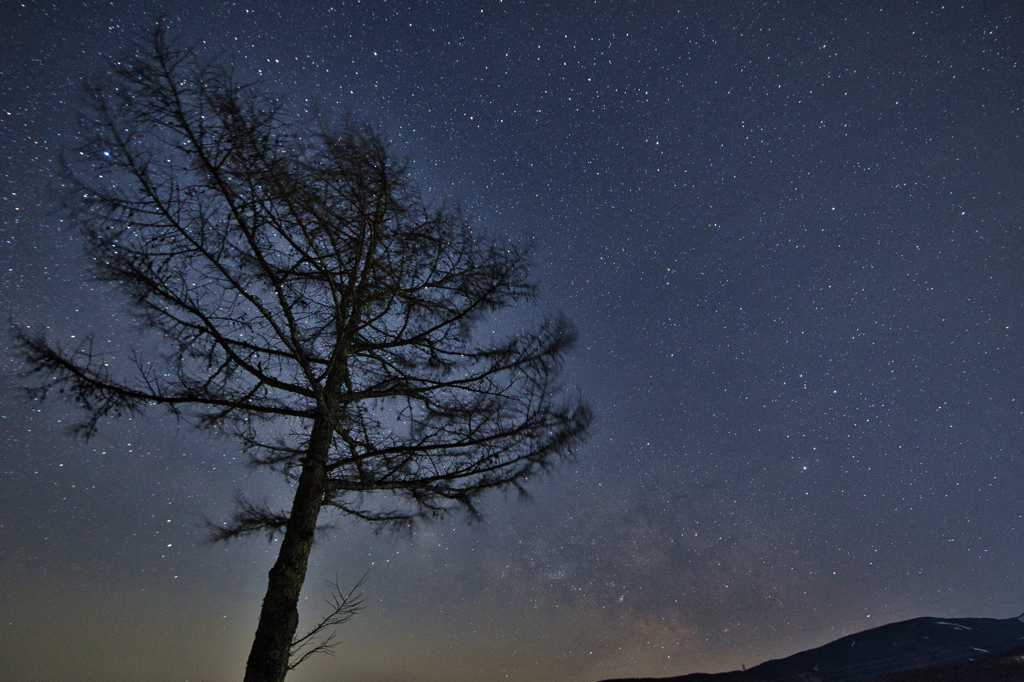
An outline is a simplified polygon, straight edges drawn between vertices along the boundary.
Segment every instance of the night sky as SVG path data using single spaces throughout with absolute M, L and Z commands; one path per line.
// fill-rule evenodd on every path
M 480 230 L 527 246 L 542 293 L 537 308 L 515 310 L 513 323 L 562 309 L 578 324 L 581 340 L 565 371 L 595 408 L 598 421 L 578 461 L 531 485 L 532 501 L 490 497 L 485 522 L 421 525 L 412 536 L 379 535 L 337 516 L 335 533 L 316 546 L 303 600 L 304 625 L 322 614 L 328 579 L 350 586 L 368 571 L 366 610 L 341 630 L 337 657 L 311 661 L 288 677 L 296 682 L 577 681 L 732 669 L 789 654 L 874 625 L 919 616 L 1011 617 L 1024 611 L 1024 109 L 1024 6 L 1019 2 L 538 2 L 258 2 L 30 1 L 0 4 L 0 306 L 5 316 L 66 341 L 92 334 L 121 348 L 147 346 L 114 291 L 90 279 L 75 230 L 60 221 L 54 183 L 60 148 L 75 143 L 82 80 L 97 77 L 163 11 L 176 35 L 234 63 L 239 74 L 330 121 L 352 115 L 379 125 L 427 195 L 459 202 Z M 66 434 L 76 413 L 61 402 L 31 403 L 19 392 L 18 363 L 4 334 L 0 383 L 0 676 L 29 682 L 240 680 L 276 545 L 260 540 L 207 545 L 203 519 L 224 520 L 236 491 L 284 501 L 284 484 L 247 467 L 236 443 L 194 432 L 155 411 L 141 419 L 106 422 L 88 444 Z

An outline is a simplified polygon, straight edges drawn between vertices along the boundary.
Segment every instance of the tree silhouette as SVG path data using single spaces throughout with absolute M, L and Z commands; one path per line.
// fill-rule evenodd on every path
M 246 682 L 280 682 L 305 639 L 296 637 L 297 604 L 320 515 L 324 508 L 379 524 L 402 524 L 464 510 L 474 515 L 485 491 L 521 488 L 530 476 L 574 455 L 592 417 L 584 402 L 559 388 L 562 359 L 574 341 L 574 328 L 562 316 L 545 319 L 533 329 L 503 339 L 482 325 L 489 315 L 536 295 L 522 253 L 475 233 L 460 212 L 425 201 L 377 131 L 348 124 L 335 129 L 302 124 L 279 100 L 237 80 L 228 67 L 201 61 L 196 50 L 175 48 L 159 26 L 135 56 L 117 63 L 109 81 L 89 91 L 83 146 L 69 154 L 70 218 L 84 235 L 95 276 L 127 296 L 134 314 L 157 338 L 160 350 L 119 366 L 87 343 L 67 349 L 22 326 L 13 329 L 38 399 L 57 389 L 85 411 L 76 431 L 88 439 L 102 420 L 161 407 L 199 427 L 237 437 L 253 463 L 285 476 L 295 492 L 290 508 L 278 511 L 242 498 L 233 519 L 214 531 L 219 540 L 255 534 L 282 535 L 278 557 L 271 571 L 245 676 Z M 334 604 L 341 616 L 352 601 Z

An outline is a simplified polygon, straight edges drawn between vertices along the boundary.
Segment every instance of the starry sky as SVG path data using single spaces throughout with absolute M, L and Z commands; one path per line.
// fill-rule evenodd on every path
M 576 681 L 734 669 L 798 651 L 874 625 L 917 616 L 1011 617 L 1024 611 L 1024 456 L 1024 8 L 1019 1 L 931 2 L 579 1 L 320 2 L 27 0 L 0 4 L 0 305 L 7 317 L 65 340 L 90 335 L 124 348 L 148 345 L 112 290 L 91 280 L 76 232 L 59 218 L 53 185 L 61 146 L 74 144 L 82 83 L 98 76 L 162 11 L 174 32 L 300 108 L 340 121 L 350 114 L 381 126 L 427 196 L 458 200 L 480 230 L 527 246 L 542 291 L 537 309 L 515 310 L 515 320 L 563 309 L 580 327 L 580 343 L 565 371 L 595 408 L 598 421 L 578 460 L 531 484 L 532 501 L 490 497 L 485 522 L 423 525 L 410 536 L 379 535 L 342 518 L 314 551 L 301 608 L 306 624 L 322 613 L 329 579 L 351 586 L 368 570 L 366 610 L 342 629 L 336 657 L 310 661 L 288 678 L 297 682 Z M 276 546 L 260 539 L 215 547 L 205 542 L 204 519 L 225 519 L 236 491 L 284 501 L 288 492 L 279 481 L 247 467 L 235 443 L 191 431 L 160 414 L 106 423 L 88 444 L 67 436 L 76 413 L 60 402 L 31 403 L 17 390 L 19 366 L 7 335 L 0 342 L 0 658 L 12 678 L 27 681 L 240 680 Z

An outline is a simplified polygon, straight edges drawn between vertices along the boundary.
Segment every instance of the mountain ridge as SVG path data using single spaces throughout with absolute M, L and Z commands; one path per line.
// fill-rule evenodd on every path
M 699 673 L 663 678 L 614 678 L 604 682 L 869 682 L 890 674 L 942 666 L 951 666 L 989 659 L 1024 646 L 1024 614 L 1018 617 L 1005 619 L 920 617 L 879 626 L 840 638 L 821 646 L 778 659 L 772 659 L 745 670 L 716 673 Z

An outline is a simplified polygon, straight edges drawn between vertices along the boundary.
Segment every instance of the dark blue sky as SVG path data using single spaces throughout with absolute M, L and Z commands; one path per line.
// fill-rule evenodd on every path
M 599 423 L 577 463 L 532 486 L 533 503 L 492 498 L 486 523 L 423 526 L 410 539 L 379 536 L 346 521 L 314 551 L 305 616 L 315 620 L 328 578 L 351 584 L 370 568 L 367 609 L 342 631 L 337 657 L 305 664 L 289 680 L 589 682 L 616 676 L 656 676 L 748 666 L 884 622 L 923 615 L 1009 617 L 1023 611 L 1024 461 L 1024 14 L 1019 2 L 481 2 L 193 3 L 187 2 L 9 2 L 0 9 L 0 296 L 7 315 L 64 339 L 91 333 L 124 347 L 142 343 L 116 296 L 90 279 L 73 229 L 59 222 L 51 184 L 61 146 L 77 139 L 75 109 L 84 77 L 96 77 L 162 10 L 179 36 L 223 57 L 292 106 L 338 121 L 350 114 L 380 124 L 429 196 L 459 201 L 481 230 L 530 246 L 545 308 L 568 312 L 582 334 L 567 374 L 595 406 Z M 76 443 L 63 430 L 73 414 L 61 403 L 31 404 L 16 391 L 18 366 L 4 338 L 0 401 L 0 658 L 18 680 L 227 680 L 240 678 L 275 547 L 257 541 L 214 548 L 204 543 L 203 520 L 224 518 L 235 490 L 282 497 L 282 485 L 245 467 L 234 442 L 197 435 L 161 416 L 104 424 L 94 442 Z M 523 309 L 498 326 L 531 319 Z

